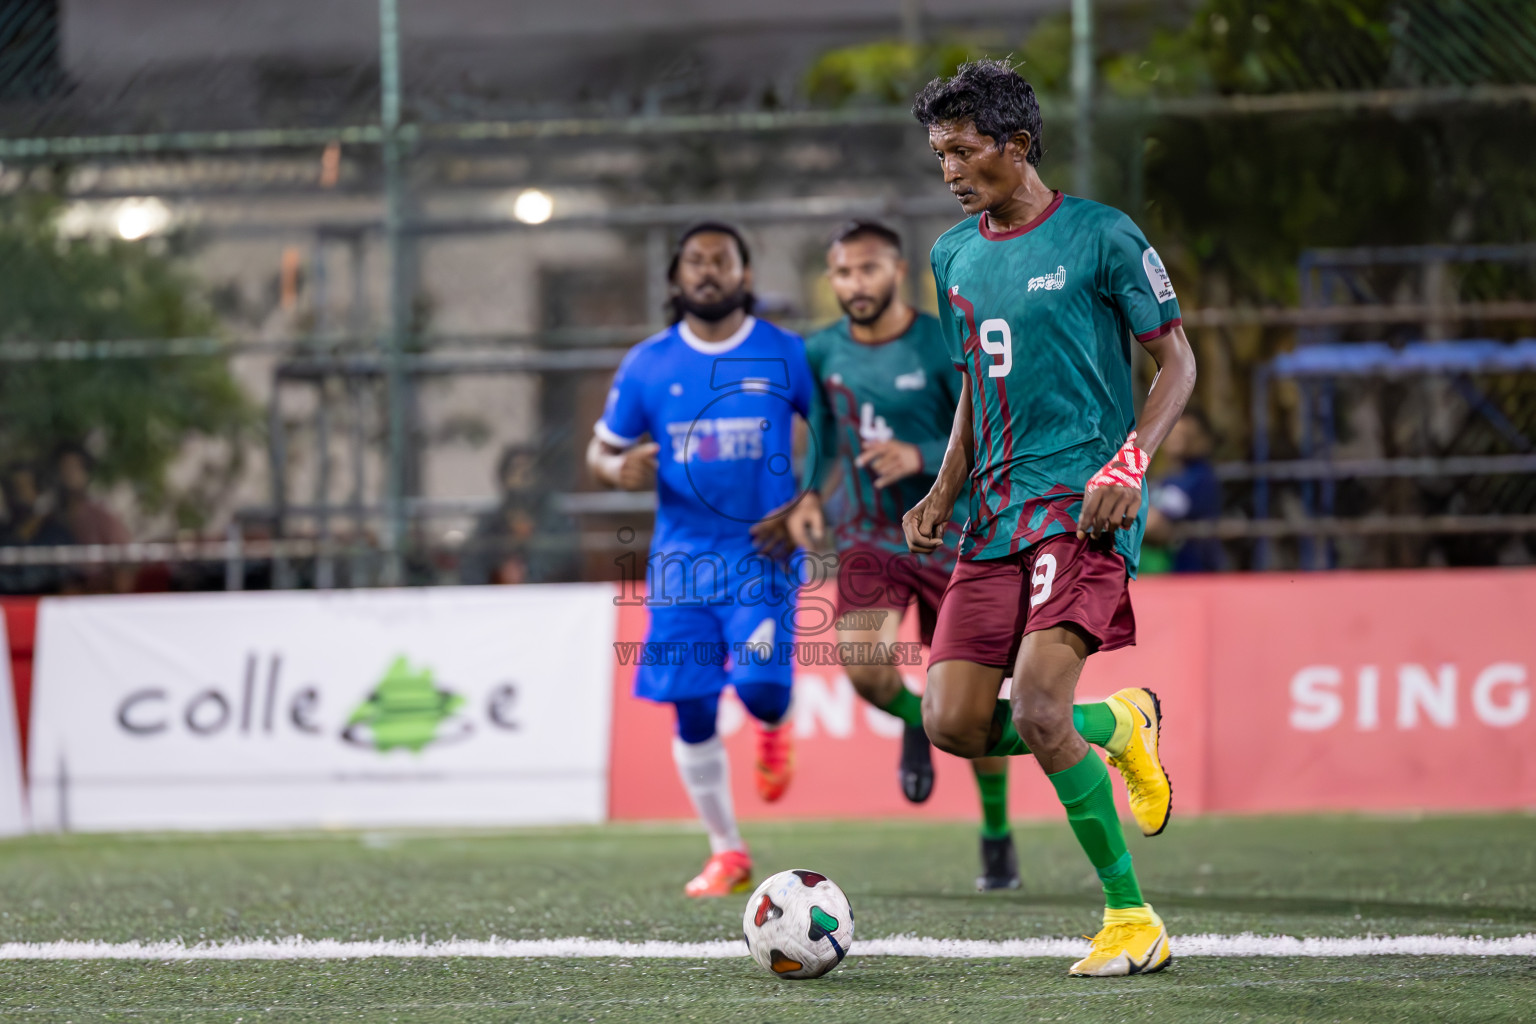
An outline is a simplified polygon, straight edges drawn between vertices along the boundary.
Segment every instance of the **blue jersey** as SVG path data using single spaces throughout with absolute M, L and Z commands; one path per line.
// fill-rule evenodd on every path
M 726 684 L 754 683 L 790 686 L 793 660 L 783 657 L 778 644 L 793 638 L 796 586 L 785 567 L 756 551 L 750 527 L 798 494 L 792 449 L 794 415 L 807 416 L 813 384 L 801 337 L 749 317 L 735 336 L 718 343 L 704 342 L 681 323 L 633 347 L 619 367 L 595 433 L 617 447 L 628 447 L 647 434 L 658 443 L 657 510 L 646 583 L 651 622 L 646 640 L 660 650 L 676 650 L 681 656 L 642 662 L 635 679 L 635 694 L 651 700 L 678 701 L 718 693 Z
M 655 554 L 745 553 L 753 547 L 749 527 L 798 494 L 792 449 L 794 416 L 807 416 L 813 385 L 801 337 L 750 316 L 734 336 L 716 344 L 700 340 L 681 323 L 653 336 L 632 348 L 618 368 L 596 431 L 601 439 L 623 449 L 648 434 L 659 444 L 657 482 L 658 503 L 651 551 Z

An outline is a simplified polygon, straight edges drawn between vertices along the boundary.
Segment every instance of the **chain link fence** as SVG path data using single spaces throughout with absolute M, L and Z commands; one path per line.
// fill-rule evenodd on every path
M 469 0 L 438 10 L 358 0 L 188 12 L 145 0 L 138 8 L 32 1 L 0 5 L 0 342 L 0 450 L 4 476 L 0 592 L 17 593 L 514 582 L 613 577 L 615 560 L 649 538 L 650 498 L 595 491 L 580 456 L 622 351 L 660 325 L 669 247 L 683 225 L 710 216 L 745 225 L 766 316 L 803 328 L 838 315 L 820 270 L 825 236 L 852 215 L 885 219 L 907 240 L 913 302 L 934 308 L 926 249 L 957 217 L 901 99 L 914 82 L 973 52 L 1016 53 L 1042 91 L 1049 181 L 1130 210 L 1172 270 L 1202 369 L 1197 399 L 1210 423 L 1221 514 L 1175 527 L 1170 544 L 1214 537 L 1228 569 L 1528 563 L 1536 552 L 1536 364 L 1520 340 L 1536 337 L 1536 253 L 1518 244 L 1536 224 L 1527 148 L 1536 130 L 1536 9 L 1518 1 L 1362 4 L 1369 30 L 1312 39 L 1267 3 L 1208 2 L 1148 15 L 1110 3 L 1095 12 L 1090 85 L 1074 94 L 1062 47 L 1065 14 L 958 15 L 941 3 L 916 27 L 854 18 L 659 26 L 650 34 L 517 33 Z M 1412 361 L 1425 344 L 1469 356 L 1443 365 Z M 302 44 L 282 20 L 309 17 Z

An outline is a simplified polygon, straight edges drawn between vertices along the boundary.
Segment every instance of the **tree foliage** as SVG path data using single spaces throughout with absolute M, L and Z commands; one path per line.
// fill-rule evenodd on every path
M 896 41 L 880 41 L 833 50 L 823 55 L 808 70 L 805 77 L 805 91 L 811 102 L 825 106 L 868 105 L 909 105 L 915 92 L 934 76 L 953 74 L 960 64 L 981 54 L 976 48 L 962 41 L 948 40 L 939 43 L 920 45 Z
M 146 512 L 170 512 L 181 526 L 198 526 L 211 496 L 238 467 L 242 440 L 254 424 L 253 408 L 219 357 L 158 357 L 144 358 L 6 360 L 0 366 L 0 460 L 45 459 L 59 443 L 84 443 L 98 457 L 98 478 L 105 483 L 128 482 Z M 208 336 L 215 326 L 211 314 L 196 301 L 194 285 L 174 260 L 142 242 L 64 238 L 58 230 L 59 200 L 33 195 L 0 201 L 0 269 L 6 284 L 0 291 L 0 342 L 88 341 Z M 194 438 L 223 443 L 208 446 L 214 457 L 191 482 L 174 489 L 167 479 L 172 462 Z
M 1529 173 L 1536 123 L 1528 106 L 1463 105 L 1311 114 L 1165 118 L 1147 126 L 1145 194 L 1154 222 L 1181 242 L 1191 260 L 1190 273 L 1216 267 L 1227 273 L 1238 297 L 1285 302 L 1296 300 L 1295 261 L 1304 247 L 1524 240 L 1536 229 L 1536 181 Z M 1137 51 L 1104 55 L 1102 80 L 1107 91 L 1118 96 L 1306 92 L 1536 82 L 1536 0 L 1435 3 L 1394 0 L 1210 0 L 1178 31 L 1161 31 Z M 1526 39 L 1512 38 L 1510 25 L 1525 25 Z
M 1100 197 L 1119 205 L 1142 204 L 1132 212 L 1175 256 L 1177 275 L 1195 284 L 1206 271 L 1220 271 L 1233 299 L 1288 303 L 1297 299 L 1296 262 L 1303 248 L 1459 241 L 1514 241 L 1536 237 L 1536 177 L 1528 173 L 1536 148 L 1536 119 L 1530 105 L 1466 105 L 1301 114 L 1143 118 L 1102 114 L 1098 123 Z M 1097 49 L 1099 93 L 1114 99 L 1536 83 L 1536 0 L 1205 0 L 1190 13 L 1140 32 L 1101 32 L 1123 43 Z M 824 54 L 806 79 L 808 98 L 822 104 L 907 103 L 915 86 L 971 57 L 999 49 L 952 41 L 923 48 L 883 41 Z M 1064 99 L 1069 91 L 1071 20 L 1065 13 L 1043 18 L 1013 52 L 1039 93 Z M 1071 149 L 1067 124 L 1047 124 L 1046 137 L 1058 154 Z
M 1138 100 L 1310 93 L 1360 92 L 1536 84 L 1536 0 L 1204 0 L 1190 9 L 1101 7 L 1096 92 L 1103 99 L 1095 119 L 1096 198 L 1125 209 L 1143 226 L 1169 265 L 1184 307 L 1297 304 L 1301 297 L 1298 263 L 1308 249 L 1414 244 L 1524 242 L 1536 237 L 1536 109 L 1529 101 L 1492 103 L 1471 97 L 1451 103 L 1348 106 L 1314 112 L 1218 113 L 1151 116 Z M 1241 458 L 1248 450 L 1246 386 L 1253 368 L 1295 342 L 1294 332 L 1281 328 L 1200 331 L 1201 397 L 1224 429 L 1224 455 Z M 1484 263 L 1452 266 L 1435 278 L 1418 264 L 1375 266 L 1352 283 L 1365 301 L 1536 299 L 1536 268 Z M 1012 55 L 1047 103 L 1045 178 L 1056 187 L 1067 186 L 1072 126 L 1054 112 L 1070 109 L 1071 18 L 1064 13 L 1042 18 L 1017 46 L 973 48 L 992 56 Z M 902 90 L 936 65 L 895 59 L 890 49 L 868 46 L 825 56 L 817 67 L 844 70 L 830 77 L 842 90 L 807 91 L 824 102 L 905 100 Z M 1450 326 L 1491 336 L 1527 336 L 1536 324 L 1508 321 Z M 1370 325 L 1344 331 L 1344 337 L 1377 338 L 1412 325 Z M 1536 425 L 1507 406 L 1509 418 Z

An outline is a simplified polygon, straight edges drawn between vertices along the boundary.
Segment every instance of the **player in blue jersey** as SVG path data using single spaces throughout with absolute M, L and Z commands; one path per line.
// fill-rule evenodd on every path
M 793 639 L 796 587 L 787 562 L 757 551 L 751 527 L 795 497 L 797 488 L 792 448 L 794 416 L 807 416 L 813 388 L 801 338 L 752 316 L 750 252 L 737 229 L 709 221 L 684 232 L 669 269 L 674 325 L 632 348 L 619 367 L 586 456 L 592 472 L 606 486 L 633 490 L 656 488 L 658 503 L 646 581 L 650 623 L 646 653 L 635 679 L 635 696 L 675 705 L 674 757 L 680 777 L 709 835 L 711 855 L 702 872 L 685 886 L 687 896 L 720 896 L 751 889 L 751 860 L 735 821 L 726 751 L 715 729 L 722 689 L 729 683 L 758 725 L 757 784 L 764 800 L 777 801 L 793 777 L 791 730 L 786 727 L 794 662 L 780 642 Z

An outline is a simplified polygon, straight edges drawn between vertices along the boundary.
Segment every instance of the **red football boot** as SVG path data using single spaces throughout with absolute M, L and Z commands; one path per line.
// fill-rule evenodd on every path
M 685 895 L 692 898 L 719 897 L 749 891 L 752 887 L 750 855 L 744 850 L 722 852 L 711 856 L 700 873 L 685 886 Z

